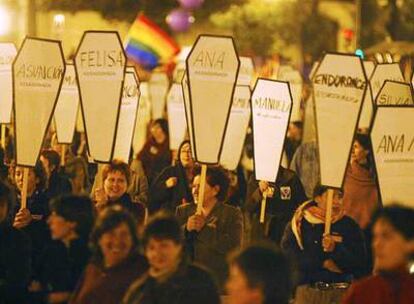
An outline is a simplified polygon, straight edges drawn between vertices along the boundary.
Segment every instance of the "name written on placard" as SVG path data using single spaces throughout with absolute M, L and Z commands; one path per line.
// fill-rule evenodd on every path
M 397 135 L 383 135 L 379 144 L 377 148 L 377 153 L 397 153 L 414 152 L 414 137 L 409 136 L 411 137 L 404 135 L 406 134 L 401 134 Z
M 354 89 L 364 90 L 366 84 L 364 80 L 357 77 L 353 77 L 340 75 L 324 74 L 319 74 L 315 76 L 314 80 L 314 84 L 326 85 L 329 87 L 356 88 Z
M 101 50 L 91 50 L 87 51 L 80 52 L 80 63 L 82 67 L 105 67 L 109 68 L 117 66 L 122 67 L 124 60 L 122 51 L 116 50 L 103 51 Z

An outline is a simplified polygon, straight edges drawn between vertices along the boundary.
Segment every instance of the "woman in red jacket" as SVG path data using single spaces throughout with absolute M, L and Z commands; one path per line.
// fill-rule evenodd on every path
M 410 304 L 414 303 L 414 275 L 409 273 L 409 265 L 414 253 L 414 210 L 405 207 L 397 206 L 390 206 L 379 211 L 374 217 L 373 236 L 373 240 L 372 244 L 374 253 L 375 274 L 369 277 L 356 282 L 351 287 L 343 300 L 342 304 Z

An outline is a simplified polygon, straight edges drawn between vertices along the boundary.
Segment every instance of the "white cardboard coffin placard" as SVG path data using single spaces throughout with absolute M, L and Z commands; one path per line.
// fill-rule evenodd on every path
M 196 161 L 203 164 L 217 164 L 219 161 L 227 123 L 233 99 L 233 95 L 238 73 L 240 63 L 232 37 L 199 35 L 186 61 L 187 71 L 187 75 L 189 86 L 191 115 L 193 132 L 193 138 L 195 157 Z
M 302 89 L 303 81 L 300 72 L 296 70 L 289 66 L 281 66 L 278 71 L 278 80 L 289 82 L 290 87 L 292 94 L 293 100 L 293 104 L 291 117 L 291 121 L 302 121 L 301 108 Z
M 187 127 L 185 112 L 183 92 L 182 87 L 180 83 L 173 83 L 171 87 L 167 96 L 167 104 L 168 120 L 169 130 L 170 150 L 177 150 L 183 141 L 184 140 Z
M 376 103 L 377 106 L 386 105 L 413 105 L 413 99 L 412 88 L 410 84 L 408 83 L 386 80 L 383 85 L 377 96 Z
M 372 128 L 371 137 L 380 191 L 382 201 L 385 206 L 394 203 L 399 203 L 414 208 L 414 204 L 413 200 L 414 194 L 414 130 L 413 126 L 414 116 L 414 107 L 409 106 L 378 106 L 374 119 Z
M 182 82 L 181 83 L 184 101 L 185 113 L 187 128 L 189 136 L 190 142 L 191 147 L 194 147 L 193 127 L 192 125 L 191 112 L 189 92 L 189 91 L 187 75 L 186 72 L 183 76 Z M 191 148 L 191 153 L 194 160 L 195 158 L 195 150 Z
M 17 165 L 34 167 L 36 163 L 46 131 L 49 126 L 63 80 L 63 76 L 65 72 L 65 63 L 60 41 L 47 40 L 32 38 L 26 38 L 23 43 L 13 64 L 14 115 L 15 119 L 16 145 L 16 161 Z
M 373 103 L 372 93 L 369 82 L 367 85 L 367 89 L 363 103 L 360 118 L 358 125 L 358 128 L 365 129 L 369 129 L 371 124 L 373 110 L 373 106 L 374 102 Z M 370 79 L 375 68 L 375 63 L 372 61 L 363 61 L 363 64 L 365 72 L 367 79 Z
M 237 80 L 237 85 L 244 85 L 251 86 L 254 75 L 254 66 L 253 59 L 250 57 L 240 57 L 240 68 Z
M 253 130 L 254 152 L 254 158 L 255 174 L 256 180 L 261 180 L 271 182 L 275 182 L 277 177 L 282 156 L 284 143 L 290 117 L 293 102 L 288 83 L 267 79 L 258 78 L 251 99 Z
M 141 82 L 139 87 L 140 89 L 140 96 L 137 117 L 133 139 L 133 150 L 135 155 L 140 152 L 145 143 L 147 136 L 148 125 L 151 120 L 151 103 L 149 97 L 149 91 L 147 82 Z
M 322 60 L 312 80 L 314 97 L 320 161 L 321 184 L 327 186 L 335 188 L 341 188 L 349 158 L 354 135 L 358 122 L 366 87 L 367 80 L 364 71 L 361 59 L 357 56 L 341 54 L 326 54 Z
M 127 67 L 122 97 L 122 100 L 118 125 L 116 143 L 115 141 L 114 159 L 119 159 L 127 163 L 129 162 L 130 154 L 132 145 L 132 141 L 136 124 L 139 101 L 140 96 L 138 76 L 133 68 Z
M 372 91 L 373 100 L 376 100 L 377 96 L 385 81 L 388 80 L 404 82 L 404 78 L 402 72 L 398 63 L 392 63 L 390 64 L 379 64 L 376 66 L 370 79 L 370 83 Z
M 11 116 L 13 100 L 13 95 L 12 72 L 12 64 L 17 52 L 15 45 L 12 43 L 0 43 L 0 123 L 7 124 L 11 122 Z
M 249 124 L 251 113 L 250 101 L 251 93 L 249 86 L 245 85 L 246 86 L 236 86 L 233 99 L 229 120 L 226 131 L 220 163 L 223 167 L 229 170 L 236 170 L 242 153 L 247 130 Z
M 89 152 L 96 162 L 110 162 L 112 159 L 115 142 L 124 78 L 126 66 L 126 58 L 118 32 L 108 32 L 86 31 L 82 38 L 75 56 L 75 66 L 79 87 L 82 110 Z
M 74 67 L 72 64 L 67 64 L 63 82 L 54 114 L 54 119 L 56 130 L 58 144 L 72 144 L 79 108 L 79 98 L 78 85 L 76 79 L 76 75 Z
M 161 72 L 154 72 L 151 76 L 149 83 L 148 82 L 151 103 L 152 107 L 152 118 L 155 120 L 164 117 L 164 111 L 166 102 L 166 98 L 169 88 L 169 82 L 168 78 L 166 74 Z

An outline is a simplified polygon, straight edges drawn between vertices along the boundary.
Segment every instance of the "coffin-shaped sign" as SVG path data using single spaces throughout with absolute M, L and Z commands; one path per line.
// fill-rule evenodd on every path
M 335 188 L 341 188 L 349 158 L 354 135 L 356 130 L 365 93 L 367 80 L 364 71 L 362 61 L 358 56 L 342 54 L 326 54 L 323 58 L 313 78 L 314 95 L 320 162 L 321 184 L 327 186 Z
M 138 75 L 133 67 L 127 67 L 122 97 L 122 100 L 118 125 L 116 143 L 115 141 L 114 159 L 119 159 L 127 163 L 129 162 L 130 154 L 132 145 L 132 141 L 136 124 L 139 100 L 140 96 Z
M 404 82 L 404 77 L 398 63 L 393 63 L 389 64 L 378 64 L 375 68 L 370 79 L 370 83 L 372 91 L 373 100 L 376 100 L 377 96 L 385 81 L 388 80 Z
M 75 66 L 79 87 L 81 104 L 89 152 L 92 158 L 97 162 L 108 162 L 112 161 L 121 102 L 126 65 L 126 58 L 118 32 L 112 32 L 86 31 L 82 38 L 75 56 Z
M 133 139 L 133 145 L 132 143 L 134 154 L 139 153 L 144 145 L 147 137 L 148 126 L 151 120 L 151 105 L 149 97 L 149 91 L 147 82 L 141 82 L 139 87 L 141 95 L 139 100 L 138 113 L 135 128 Z
M 253 59 L 250 57 L 240 57 L 240 68 L 237 80 L 237 85 L 244 85 L 251 86 L 254 75 L 254 66 Z
M 247 130 L 249 124 L 251 113 L 250 101 L 251 93 L 249 86 L 245 85 L 246 86 L 236 86 L 228 124 L 227 126 L 220 163 L 223 167 L 229 170 L 236 170 L 241 157 Z
M 219 161 L 227 123 L 233 99 L 233 95 L 238 73 L 240 63 L 232 37 L 200 35 L 197 39 L 186 61 L 191 113 L 193 132 L 193 147 L 196 161 L 203 164 L 217 164 Z
M 401 82 L 386 80 L 384 83 L 377 96 L 376 103 L 377 106 L 384 105 L 413 105 L 413 97 L 412 88 L 409 83 Z
M 0 123 L 7 124 L 11 122 L 11 115 L 13 100 L 13 95 L 12 72 L 12 64 L 17 52 L 15 45 L 12 43 L 0 43 Z
M 191 147 L 194 147 L 193 127 L 192 125 L 191 112 L 189 92 L 189 91 L 187 75 L 186 72 L 183 76 L 181 83 L 184 101 L 185 113 L 186 120 L 188 133 Z M 195 153 L 194 149 L 191 149 L 191 153 L 194 160 L 195 158 Z
M 288 83 L 274 80 L 258 78 L 251 99 L 253 128 L 254 150 L 254 158 L 255 174 L 256 180 L 261 180 L 271 182 L 275 182 L 277 177 L 282 156 L 284 143 L 290 117 L 293 101 Z
M 26 166 L 35 166 L 43 140 L 57 102 L 65 71 L 65 65 L 63 52 L 59 41 L 47 40 L 32 38 L 26 38 L 23 43 L 13 64 L 14 113 L 15 117 L 16 147 L 16 161 L 17 165 Z
M 167 104 L 168 120 L 169 130 L 170 150 L 177 150 L 184 139 L 187 127 L 185 112 L 183 92 L 182 87 L 180 83 L 173 83 L 171 87 L 167 96 Z
M 368 82 L 367 87 L 367 91 L 364 99 L 360 117 L 358 128 L 365 129 L 369 129 L 371 124 L 373 109 L 373 104 L 374 104 L 372 96 L 372 91 L 370 87 L 370 84 Z M 375 68 L 375 63 L 372 61 L 364 61 L 363 64 L 365 72 L 367 79 L 370 79 Z
M 281 66 L 278 71 L 278 80 L 289 82 L 292 94 L 293 100 L 293 104 L 291 117 L 291 121 L 302 121 L 301 107 L 302 89 L 303 81 L 300 72 L 296 70 L 289 66 Z
M 152 118 L 155 120 L 164 117 L 164 113 L 166 102 L 166 98 L 169 88 L 169 80 L 166 74 L 162 72 L 154 72 L 151 76 L 149 83 L 148 83 L 152 108 Z
M 67 64 L 63 82 L 54 114 L 54 119 L 56 130 L 58 144 L 71 144 L 73 139 L 79 108 L 79 98 L 78 85 L 76 79 L 76 75 L 74 67 L 72 64 Z
M 378 106 L 373 122 L 371 137 L 379 185 L 381 198 L 384 205 L 395 203 L 403 204 L 413 208 L 414 186 L 414 129 L 412 126 L 414 119 L 414 107 L 410 106 Z

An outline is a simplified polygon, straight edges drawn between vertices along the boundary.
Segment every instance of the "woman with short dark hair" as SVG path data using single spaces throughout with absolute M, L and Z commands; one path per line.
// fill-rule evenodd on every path
M 144 257 L 138 253 L 139 241 L 137 235 L 136 222 L 133 216 L 119 206 L 109 207 L 102 211 L 97 220 L 93 229 L 90 240 L 90 245 L 92 252 L 92 258 L 78 284 L 70 303 L 73 304 L 85 304 L 96 303 L 105 304 L 120 303 L 121 299 L 131 283 L 143 275 L 148 267 L 147 263 Z
M 282 252 L 269 245 L 256 245 L 247 248 L 232 257 L 230 261 L 230 275 L 227 282 L 228 299 L 225 303 L 232 304 L 288 304 L 292 287 L 292 275 L 289 260 Z
M 414 303 L 414 274 L 409 272 L 409 267 L 414 255 L 414 210 L 403 206 L 393 205 L 378 211 L 373 218 L 373 237 L 372 244 L 374 255 L 374 275 L 353 283 L 344 298 L 342 303 L 347 304 L 409 304 Z
M 94 198 L 98 211 L 102 210 L 106 207 L 116 205 L 120 205 L 131 213 L 136 219 L 139 225 L 143 225 L 145 214 L 145 207 L 141 204 L 137 202 L 133 202 L 127 191 L 131 181 L 131 173 L 128 164 L 119 160 L 114 160 L 110 163 L 105 165 L 102 171 L 102 177 L 103 187 L 101 188 L 95 189 Z
M 123 303 L 126 304 L 191 304 L 195 303 L 200 304 L 215 304 L 220 302 L 216 287 L 211 277 L 207 272 L 196 266 L 188 264 L 184 255 L 183 246 L 183 237 L 181 229 L 176 219 L 172 215 L 158 214 L 149 222 L 145 230 L 143 238 L 144 242 L 145 254 L 148 260 L 150 267 L 146 275 L 132 284 L 125 297 Z
M 88 245 L 89 234 L 93 224 L 94 218 L 94 209 L 91 200 L 87 197 L 82 197 L 71 195 L 66 195 L 61 197 L 57 197 L 50 202 L 50 208 L 51 214 L 48 219 L 49 227 L 53 241 L 46 248 L 38 264 L 35 280 L 32 284 L 32 291 L 49 303 L 66 303 L 87 263 L 90 256 Z

